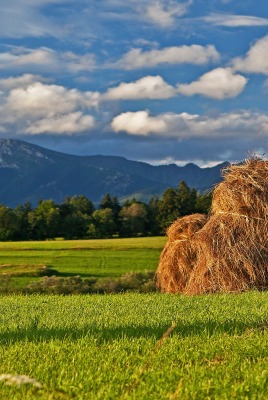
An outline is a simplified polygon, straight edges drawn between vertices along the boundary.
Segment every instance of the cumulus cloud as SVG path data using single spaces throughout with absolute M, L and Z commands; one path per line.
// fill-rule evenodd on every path
M 247 80 L 244 76 L 234 73 L 231 68 L 217 68 L 208 72 L 203 75 L 196 81 L 189 84 L 181 84 L 178 88 L 178 92 L 187 96 L 191 96 L 196 94 L 200 94 L 202 95 L 220 100 L 227 98 L 235 97 L 241 93 L 247 83 Z
M 106 94 L 104 94 L 103 98 L 108 100 L 125 99 L 167 99 L 176 95 L 176 89 L 171 86 L 164 81 L 161 76 L 146 76 L 134 82 L 126 83 L 121 83 L 119 86 L 109 89 Z
M 164 116 L 157 117 L 153 117 L 149 116 L 149 111 L 139 111 L 137 112 L 129 112 L 123 113 L 114 118 L 111 124 L 112 129 L 116 132 L 123 131 L 127 132 L 129 134 L 146 136 L 151 133 L 160 134 L 166 131 L 167 127 Z
M 203 18 L 204 21 L 211 23 L 218 26 L 234 27 L 251 26 L 268 26 L 268 19 L 259 17 L 243 15 L 220 14 L 218 14 L 214 13 L 210 15 Z
M 112 66 L 128 70 L 152 67 L 162 64 L 182 64 L 186 63 L 200 65 L 219 60 L 220 56 L 219 54 L 213 45 L 204 46 L 198 45 L 192 45 L 188 46 L 184 45 L 183 46 L 173 47 L 169 47 L 159 50 L 154 49 L 149 51 L 144 51 L 140 48 L 136 48 L 131 50 L 127 53 L 115 64 Z
M 263 74 L 268 75 L 268 56 L 267 58 L 268 50 L 268 35 L 267 35 L 254 43 L 248 52 L 244 57 L 239 57 L 233 60 L 233 65 L 234 69 L 244 72 L 255 73 L 259 73 Z
M 76 89 L 67 89 L 62 86 L 56 85 L 48 85 L 40 82 L 37 82 L 25 88 L 17 88 L 11 90 L 7 99 L 7 105 L 9 109 L 15 112 L 19 115 L 25 115 L 30 116 L 34 115 L 41 116 L 49 114 L 59 114 L 68 113 L 79 107 L 85 108 L 97 106 L 98 102 L 98 93 L 94 92 L 81 92 Z
M 38 134 L 45 133 L 64 134 L 71 135 L 92 129 L 95 125 L 95 119 L 90 115 L 83 115 L 83 113 L 77 111 L 69 114 L 57 116 L 53 117 L 53 116 L 42 119 L 37 121 L 29 126 L 24 132 L 35 135 Z
M 16 77 L 12 76 L 4 79 L 0 79 L 0 88 L 5 90 L 9 90 L 15 88 L 21 87 L 25 87 L 25 88 L 32 84 L 36 82 L 45 82 L 49 81 L 45 78 L 39 75 L 28 74 L 24 74 Z
M 91 114 L 94 109 L 98 106 L 99 96 L 99 92 L 82 92 L 76 89 L 67 89 L 63 86 L 48 84 L 41 82 L 34 82 L 34 75 L 23 75 L 25 76 L 14 78 L 10 78 L 0 81 L 0 86 L 4 83 L 5 89 L 2 93 L 2 99 L 0 109 L 0 114 L 3 130 L 6 126 L 17 127 L 23 133 L 39 134 L 42 133 L 61 133 L 70 134 L 84 131 L 92 129 L 95 122 L 94 118 Z M 14 88 L 15 82 L 19 84 Z M 29 81 L 29 85 L 25 84 Z
M 165 113 L 155 116 L 151 116 L 148 111 L 139 111 L 137 112 L 128 112 L 120 114 L 113 119 L 111 126 L 114 132 L 118 132 L 123 131 L 130 135 L 145 136 L 154 136 L 177 139 L 204 138 L 216 139 L 217 138 L 251 137 L 268 138 L 268 115 L 264 113 L 255 113 L 247 111 L 224 113 L 213 116 L 184 113 L 177 114 L 173 113 Z

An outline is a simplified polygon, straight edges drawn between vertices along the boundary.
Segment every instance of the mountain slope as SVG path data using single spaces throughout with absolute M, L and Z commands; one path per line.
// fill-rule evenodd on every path
M 212 168 L 200 168 L 192 163 L 180 168 L 174 164 L 163 166 L 153 166 L 143 162 L 131 161 L 122 157 L 106 156 L 76 156 L 57 152 L 21 141 L 8 139 L 0 139 L 0 202 L 13 207 L 29 200 L 34 206 L 40 199 L 52 199 L 57 202 L 62 202 L 65 196 L 69 196 L 83 194 L 94 202 L 99 202 L 103 195 L 108 192 L 113 196 L 124 198 L 135 195 L 142 200 L 147 200 L 153 195 L 160 195 L 167 187 L 176 186 L 181 180 L 185 180 L 188 185 L 202 191 L 210 188 L 220 180 L 220 170 L 224 165 L 224 163 Z

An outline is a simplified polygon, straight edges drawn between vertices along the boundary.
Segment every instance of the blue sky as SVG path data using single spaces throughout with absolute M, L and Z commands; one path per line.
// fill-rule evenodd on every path
M 268 153 L 268 8 L 265 0 L 130 0 L 0 0 L 0 136 L 21 139 L 59 151 L 83 155 L 101 154 L 122 156 L 155 164 L 176 162 L 179 166 L 192 161 L 202 166 L 216 164 L 225 160 L 236 161 L 246 158 L 248 152 Z

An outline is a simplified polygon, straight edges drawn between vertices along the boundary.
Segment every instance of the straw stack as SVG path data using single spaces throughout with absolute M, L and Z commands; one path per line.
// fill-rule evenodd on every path
M 162 292 L 182 293 L 190 295 L 206 293 L 223 292 L 237 292 L 252 289 L 264 290 L 268 288 L 268 161 L 257 158 L 253 158 L 240 165 L 230 165 L 223 173 L 224 180 L 214 189 L 211 212 L 207 220 L 199 215 L 199 225 L 194 222 L 194 216 L 185 217 L 175 222 L 168 230 L 169 240 L 162 254 L 157 272 L 157 284 Z M 171 240 L 170 232 L 176 232 L 176 224 L 180 228 L 180 238 L 185 234 L 184 244 Z

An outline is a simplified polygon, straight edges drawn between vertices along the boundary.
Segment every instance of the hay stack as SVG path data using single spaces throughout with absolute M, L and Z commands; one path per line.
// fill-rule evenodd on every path
M 254 159 L 248 159 L 244 164 L 228 166 L 223 172 L 224 181 L 217 186 L 214 191 L 212 205 L 212 214 L 225 213 L 232 213 L 251 218 L 257 218 L 266 219 L 268 214 L 268 161 L 252 158 Z
M 204 226 L 206 221 L 206 216 L 202 214 L 193 214 L 176 220 L 169 228 L 167 231 L 168 241 L 161 255 L 159 266 L 156 274 L 157 282 L 157 287 L 163 292 L 174 293 L 183 292 L 189 279 L 190 274 L 196 261 L 196 251 L 193 242 L 194 234 Z
M 220 292 L 244 291 L 253 288 L 263 290 L 268 288 L 268 161 L 253 158 L 240 165 L 233 165 L 224 171 L 224 181 L 217 186 L 214 192 L 210 217 L 201 229 L 195 231 L 185 243 L 183 250 L 183 256 L 188 258 L 183 262 L 188 267 L 184 271 L 183 280 L 180 265 L 175 266 L 176 260 L 180 260 L 181 255 L 179 246 L 170 247 L 169 242 L 163 252 L 157 274 L 159 285 L 162 290 L 169 292 L 179 292 L 190 295 L 196 294 Z M 172 290 L 162 284 L 162 275 L 166 275 L 164 280 L 168 281 L 168 272 L 172 276 L 173 282 Z

